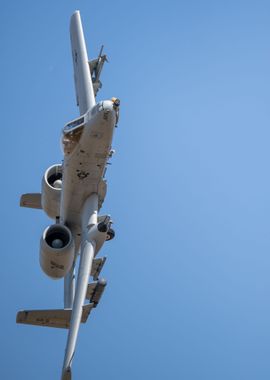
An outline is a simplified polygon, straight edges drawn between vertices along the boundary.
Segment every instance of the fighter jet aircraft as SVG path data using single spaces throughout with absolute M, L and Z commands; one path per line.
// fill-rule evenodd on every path
M 40 265 L 45 274 L 54 279 L 64 279 L 64 309 L 50 310 L 30 310 L 17 312 L 17 323 L 27 324 L 68 329 L 68 334 L 61 379 L 66 380 L 71 380 L 71 369 L 80 323 L 85 323 L 92 309 L 97 306 L 107 283 L 104 279 L 99 279 L 99 275 L 105 261 L 105 257 L 96 257 L 105 242 L 114 237 L 114 232 L 111 227 L 112 221 L 109 215 L 98 215 L 106 194 L 107 185 L 104 177 L 108 160 L 113 154 L 111 147 L 114 130 L 119 118 L 119 109 L 120 101 L 116 98 L 96 103 L 96 93 L 101 87 L 100 74 L 107 56 L 102 54 L 102 48 L 97 59 L 88 62 L 87 53 L 79 10 L 71 16 L 70 27 L 70 32 L 77 104 L 80 111 L 80 116 L 66 124 L 62 132 L 62 143 L 64 154 L 63 163 L 54 165 L 48 168 L 43 176 L 41 193 L 29 193 L 21 196 L 20 206 L 25 207 L 43 209 L 48 216 L 54 220 L 54 224 L 47 227 L 41 236 L 40 245 Z M 77 277 L 75 273 L 76 258 L 80 259 Z M 93 276 L 93 282 L 89 282 L 89 276 Z

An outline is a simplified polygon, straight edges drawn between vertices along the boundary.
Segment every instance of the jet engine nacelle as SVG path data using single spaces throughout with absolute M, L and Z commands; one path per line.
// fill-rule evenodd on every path
M 65 226 L 61 224 L 53 224 L 45 229 L 42 235 L 40 242 L 40 263 L 41 267 L 45 274 L 54 279 L 63 278 L 70 270 L 72 266 L 74 258 L 75 248 L 74 240 L 71 231 Z
M 59 163 L 48 168 L 45 173 L 42 180 L 42 187 L 41 204 L 43 209 L 50 218 L 55 219 L 60 216 L 60 200 L 61 196 L 62 178 L 62 167 Z

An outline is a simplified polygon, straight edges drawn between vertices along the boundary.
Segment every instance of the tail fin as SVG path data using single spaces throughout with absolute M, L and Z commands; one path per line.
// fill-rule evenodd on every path
M 89 68 L 88 59 L 84 36 L 81 22 L 80 13 L 81 12 L 77 11 L 71 16 L 70 27 L 70 33 L 72 52 L 74 72 L 75 87 L 76 89 L 77 104 L 79 107 L 81 116 L 85 113 L 96 104 L 91 75 Z

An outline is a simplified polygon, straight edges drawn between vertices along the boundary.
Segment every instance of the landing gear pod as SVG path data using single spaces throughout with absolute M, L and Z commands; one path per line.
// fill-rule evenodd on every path
M 46 228 L 41 238 L 40 245 L 40 263 L 41 267 L 45 274 L 54 279 L 63 278 L 69 271 L 73 263 L 74 258 L 75 246 L 74 241 L 72 235 L 70 231 L 66 226 L 59 224 L 55 224 Z
M 106 238 L 107 242 L 109 240 L 111 240 L 115 237 L 115 233 L 114 229 L 110 228 L 109 229 L 107 232 L 107 236 Z
M 96 244 L 95 253 L 95 257 L 105 242 L 114 238 L 115 234 L 114 230 L 111 227 L 112 221 L 109 215 L 102 215 L 98 217 L 98 222 L 96 226 L 94 228 L 92 227 L 91 231 L 89 236 L 90 240 L 94 240 Z

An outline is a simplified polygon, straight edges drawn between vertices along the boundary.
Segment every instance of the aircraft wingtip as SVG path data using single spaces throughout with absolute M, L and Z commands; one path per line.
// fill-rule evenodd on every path
M 62 380 L 71 380 L 72 378 L 71 369 L 70 367 L 68 368 L 63 372 L 62 376 Z

